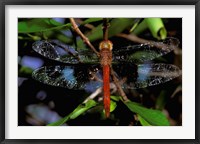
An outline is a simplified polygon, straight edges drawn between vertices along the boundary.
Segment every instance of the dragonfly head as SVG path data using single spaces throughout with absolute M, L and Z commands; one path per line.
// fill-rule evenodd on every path
M 105 41 L 101 41 L 99 45 L 99 49 L 102 50 L 103 49 L 107 49 L 111 51 L 113 47 L 113 45 L 111 41 L 109 40 L 103 40 Z

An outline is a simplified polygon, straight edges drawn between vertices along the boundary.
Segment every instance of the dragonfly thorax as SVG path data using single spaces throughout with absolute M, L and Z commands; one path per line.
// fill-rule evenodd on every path
M 109 40 L 105 40 L 101 42 L 100 41 L 99 48 L 100 50 L 105 49 L 107 49 L 111 51 L 113 47 L 113 45 L 111 41 Z

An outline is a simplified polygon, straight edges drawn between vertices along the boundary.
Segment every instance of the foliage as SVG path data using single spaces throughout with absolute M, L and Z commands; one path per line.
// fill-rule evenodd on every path
M 80 104 L 74 111 L 65 117 L 61 119 L 60 120 L 50 124 L 47 126 L 58 126 L 63 124 L 68 121 L 68 120 L 77 118 L 78 116 L 84 113 L 89 109 L 93 107 L 97 104 L 94 100 L 89 100 L 88 102 L 84 104 Z

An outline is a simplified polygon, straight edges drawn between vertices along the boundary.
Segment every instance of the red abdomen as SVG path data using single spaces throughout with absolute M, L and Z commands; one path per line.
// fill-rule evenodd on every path
M 109 117 L 110 113 L 110 66 L 108 65 L 104 65 L 103 68 L 103 84 L 104 100 L 104 106 L 106 117 Z

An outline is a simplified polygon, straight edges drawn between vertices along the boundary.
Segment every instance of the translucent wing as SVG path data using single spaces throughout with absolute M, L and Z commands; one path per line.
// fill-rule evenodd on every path
M 123 68 L 119 69 L 120 66 L 119 65 L 114 69 L 118 69 L 117 76 L 123 81 L 122 83 L 122 87 L 126 89 L 132 89 L 145 88 L 151 86 L 158 85 L 169 81 L 180 76 L 181 75 L 181 71 L 177 66 L 169 64 L 165 64 L 159 63 L 161 64 L 150 64 L 132 65 L 133 66 L 127 65 L 123 65 Z
M 36 70 L 32 73 L 32 77 L 37 80 L 45 84 L 62 87 L 70 89 L 83 89 L 91 92 L 102 86 L 102 72 L 99 68 L 98 66 L 94 67 L 78 66 L 45 66 Z M 113 67 L 116 72 L 118 78 L 123 81 L 122 86 L 123 88 L 128 89 L 132 89 L 143 88 L 160 84 L 171 80 L 181 75 L 181 70 L 177 67 L 173 65 L 169 64 L 154 64 L 132 65 L 126 65 L 122 64 L 124 65 L 118 65 Z
M 77 51 L 73 48 L 68 45 L 65 44 L 57 40 L 43 40 L 41 41 L 37 41 L 33 43 L 32 48 L 38 53 L 42 55 L 47 58 L 65 63 L 71 64 L 84 63 L 96 63 L 98 62 L 98 58 L 95 54 L 90 51 L 85 51 L 87 50 L 81 51 Z
M 172 51 L 176 48 L 177 48 L 179 44 L 179 40 L 175 38 L 168 38 L 161 42 L 152 42 L 144 44 L 125 47 L 120 48 L 120 50 L 114 51 L 113 52 L 113 61 L 118 62 L 123 62 L 138 63 L 143 63 L 147 61 L 149 61 L 164 55 Z
M 162 42 L 152 42 L 148 44 L 139 45 L 126 47 L 121 49 L 113 52 L 114 53 L 113 60 L 123 64 L 113 65 L 113 67 L 117 73 L 118 78 L 124 81 L 123 88 L 135 89 L 138 88 L 144 88 L 150 86 L 161 84 L 171 80 L 181 75 L 181 70 L 177 67 L 173 65 L 167 64 L 146 64 L 136 65 L 133 63 L 139 63 L 151 60 L 155 58 L 159 57 L 168 53 L 178 46 L 179 42 L 176 38 L 169 38 Z M 102 86 L 102 82 L 101 80 L 102 76 L 102 72 L 98 69 L 86 66 L 80 66 L 55 66 L 43 67 L 36 70 L 32 74 L 35 79 L 46 84 L 63 87 L 70 89 L 83 89 L 88 90 L 95 89 Z M 86 63 L 96 63 L 99 61 L 96 55 L 90 51 L 81 51 L 77 52 L 72 48 L 64 44 L 54 40 L 55 41 L 38 41 L 33 44 L 33 49 L 40 54 L 50 59 L 56 60 L 65 63 L 69 63 L 76 64 L 81 62 Z M 94 79 L 93 77 L 97 77 Z
M 102 77 L 102 75 L 99 70 L 98 67 L 93 67 L 79 66 L 45 66 L 35 70 L 32 74 L 32 77 L 37 80 L 45 84 L 62 87 L 69 89 L 84 89 L 88 91 L 92 91 L 96 89 L 97 88 L 102 86 L 102 81 L 100 80 Z
M 140 63 L 141 63 L 152 60 L 159 57 L 164 55 L 172 51 L 176 48 L 177 48 L 179 44 L 179 40 L 175 38 L 167 38 L 165 41 L 161 42 L 152 42 L 144 44 L 131 46 L 123 47 L 119 50 L 117 50 L 113 49 L 113 63 L 119 62 Z M 90 50 L 77 51 L 73 48 L 65 44 L 64 44 L 57 40 L 53 40 L 47 41 L 48 40 L 45 40 L 41 41 L 36 41 L 32 46 L 34 50 L 45 57 L 58 61 L 65 63 L 73 64 L 82 63 L 99 63 L 99 60 L 95 53 L 94 53 Z

